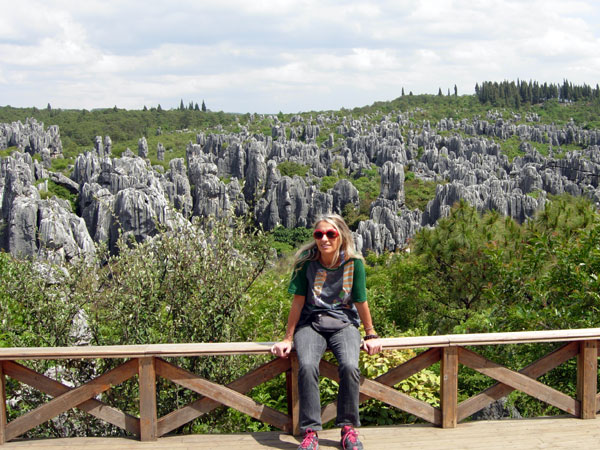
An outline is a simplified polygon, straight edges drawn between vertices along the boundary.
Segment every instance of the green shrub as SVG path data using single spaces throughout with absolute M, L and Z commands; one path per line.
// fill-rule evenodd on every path
M 308 174 L 309 168 L 308 166 L 291 161 L 286 161 L 279 163 L 277 167 L 280 172 L 282 176 L 286 176 L 293 177 L 295 174 L 301 177 L 305 177 Z
M 414 177 L 413 172 L 407 172 L 407 174 L 412 174 L 405 178 L 404 186 L 405 192 L 405 204 L 408 209 L 417 209 L 424 211 L 428 202 L 435 198 L 436 188 L 438 183 L 431 181 L 424 181 Z

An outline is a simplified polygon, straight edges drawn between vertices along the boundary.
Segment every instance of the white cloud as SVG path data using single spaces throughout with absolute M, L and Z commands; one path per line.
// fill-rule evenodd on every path
M 393 1 L 275 0 L 182 0 L 171 2 L 132 0 L 85 1 L 63 0 L 22 0 L 6 9 L 0 20 L 0 99 L 16 106 L 43 106 L 49 101 L 57 107 L 88 108 L 117 105 L 121 107 L 139 108 L 160 103 L 164 107 L 178 106 L 179 99 L 210 102 L 215 110 L 273 112 L 352 107 L 397 97 L 402 87 L 415 93 L 434 93 L 458 85 L 460 93 L 471 93 L 476 82 L 519 78 L 560 83 L 563 78 L 595 85 L 600 75 L 599 36 L 600 4 L 591 1 L 531 0 L 399 0 Z

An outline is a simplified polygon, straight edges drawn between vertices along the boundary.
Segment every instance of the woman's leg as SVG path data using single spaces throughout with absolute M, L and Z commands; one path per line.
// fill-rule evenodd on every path
M 326 349 L 327 345 L 325 338 L 310 326 L 305 326 L 295 331 L 294 337 L 294 346 L 298 357 L 299 365 L 298 383 L 299 395 L 299 424 L 302 434 L 307 429 L 318 430 L 322 430 L 321 417 L 321 411 L 319 387 L 319 362 Z
M 336 426 L 351 425 L 356 427 L 360 426 L 359 410 L 359 391 L 360 371 L 358 365 L 361 338 L 358 329 L 351 325 L 331 335 L 328 340 L 328 344 L 337 359 L 339 367 L 339 375 L 340 379 L 337 406 L 337 413 Z

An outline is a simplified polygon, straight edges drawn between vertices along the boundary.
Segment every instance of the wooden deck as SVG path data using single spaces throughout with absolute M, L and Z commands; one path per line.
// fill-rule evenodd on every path
M 576 418 L 560 418 L 541 418 L 526 420 L 505 420 L 472 422 L 461 424 L 456 428 L 446 429 L 435 427 L 431 425 L 408 425 L 388 427 L 372 427 L 360 429 L 360 434 L 366 450 L 418 449 L 422 450 L 459 449 L 522 450 L 539 449 L 600 449 L 600 422 L 596 420 L 583 420 Z M 288 434 L 277 432 L 262 432 L 241 434 L 167 436 L 153 442 L 141 442 L 134 438 L 83 438 L 28 440 L 16 440 L 5 443 L 1 450 L 32 448 L 31 450 L 58 450 L 83 448 L 95 450 L 162 449 L 177 450 L 190 449 L 262 449 L 266 448 L 296 450 L 300 440 Z M 320 448 L 324 450 L 339 449 L 339 429 L 320 432 Z

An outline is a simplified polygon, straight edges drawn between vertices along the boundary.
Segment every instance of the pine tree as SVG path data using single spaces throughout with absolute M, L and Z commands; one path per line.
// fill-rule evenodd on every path
M 202 106 L 201 108 L 203 112 L 206 112 L 207 110 L 204 100 L 202 102 Z

